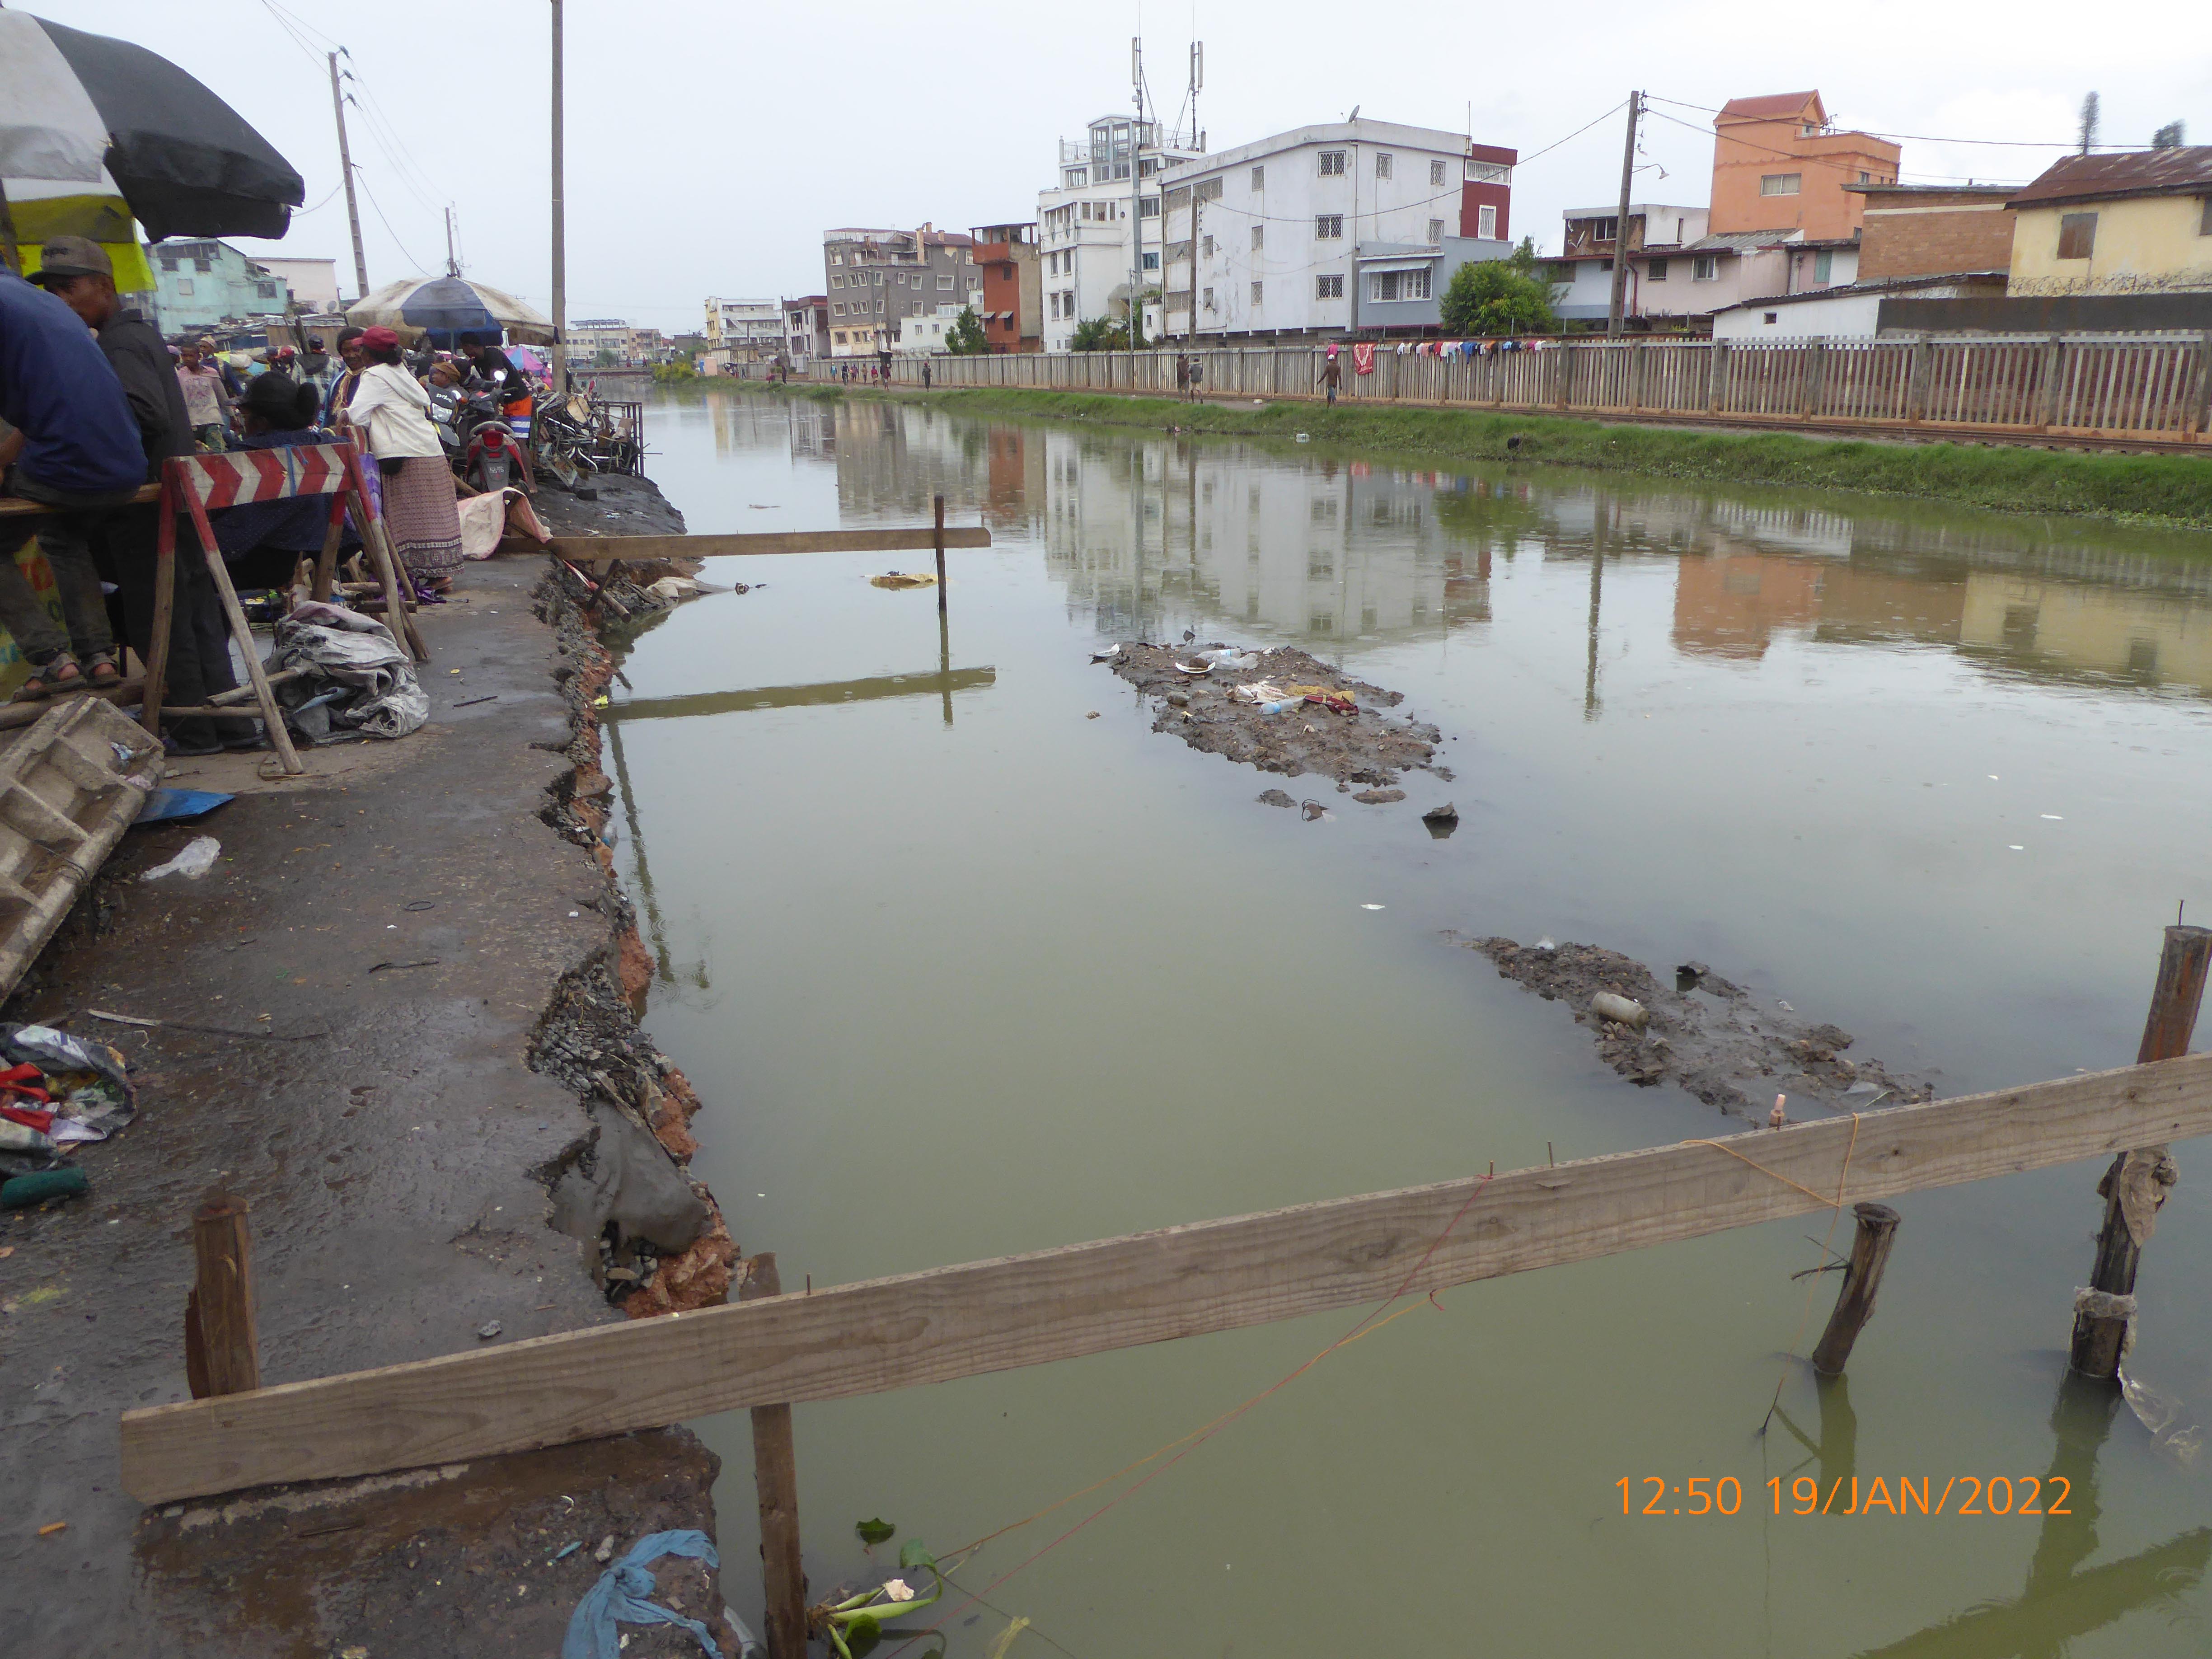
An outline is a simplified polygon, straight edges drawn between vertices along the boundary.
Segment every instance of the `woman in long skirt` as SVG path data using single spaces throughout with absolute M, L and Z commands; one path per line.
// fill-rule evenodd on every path
M 429 401 L 421 385 L 400 366 L 401 348 L 395 331 L 381 326 L 366 330 L 360 343 L 368 363 L 344 414 L 349 423 L 364 432 L 380 472 L 384 522 L 397 554 L 416 587 L 442 592 L 462 562 L 461 533 L 453 476 L 428 415 Z

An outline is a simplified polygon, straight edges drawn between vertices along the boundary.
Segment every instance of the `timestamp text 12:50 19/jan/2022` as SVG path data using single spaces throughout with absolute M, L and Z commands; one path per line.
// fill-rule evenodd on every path
M 2006 1518 L 2069 1515 L 2070 1484 L 2064 1477 L 1958 1475 L 1942 1478 L 1875 1476 L 1867 1480 L 1853 1475 L 1825 1483 L 1810 1476 L 1767 1480 L 1768 1512 L 1776 1516 L 1880 1515 Z M 1620 1479 L 1623 1515 L 1662 1517 L 1734 1516 L 1742 1512 L 1745 1493 L 1737 1477 L 1691 1477 L 1679 1483 L 1650 1476 Z

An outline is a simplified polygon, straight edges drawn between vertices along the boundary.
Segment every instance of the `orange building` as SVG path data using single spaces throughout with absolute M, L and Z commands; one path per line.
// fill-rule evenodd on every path
M 1709 233 L 1715 235 L 1759 231 L 1798 232 L 1805 241 L 1849 240 L 1861 229 L 1864 198 L 1845 188 L 1855 184 L 1894 184 L 1901 152 L 1899 146 L 1863 132 L 1833 131 L 1818 91 L 1732 99 L 1717 116 Z

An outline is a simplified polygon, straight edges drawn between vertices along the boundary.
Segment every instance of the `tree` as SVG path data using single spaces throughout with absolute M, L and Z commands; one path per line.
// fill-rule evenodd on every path
M 1072 339 L 1072 349 L 1078 351 L 1115 350 L 1126 349 L 1127 331 L 1125 326 L 1103 317 L 1079 320 Z
M 2159 150 L 2182 148 L 2185 143 L 2185 124 L 2182 121 L 2177 120 L 2165 125 L 2157 129 L 2153 137 L 2151 149 Z
M 1550 285 L 1536 270 L 1533 246 L 1525 245 L 1509 259 L 1467 263 L 1455 270 L 1440 305 L 1442 327 L 1448 334 L 1486 336 L 1555 332 L 1559 324 L 1550 299 Z
M 602 347 L 596 351 L 594 358 L 594 366 L 599 368 L 610 368 L 615 366 L 615 355 L 611 348 Z
M 972 307 L 963 308 L 946 335 L 947 348 L 952 355 L 984 355 L 988 349 L 981 322 Z
M 2100 116 L 2100 102 L 2098 93 L 2093 90 L 2087 94 L 2081 106 L 2079 123 L 2079 152 L 2087 155 L 2095 147 L 2098 141 Z

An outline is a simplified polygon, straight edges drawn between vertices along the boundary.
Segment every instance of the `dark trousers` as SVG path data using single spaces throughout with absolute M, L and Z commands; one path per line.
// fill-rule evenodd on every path
M 50 490 L 19 476 L 9 480 L 9 494 L 57 507 L 57 512 L 35 517 L 11 515 L 0 520 L 0 619 L 29 662 L 40 666 L 64 652 L 86 657 L 112 652 L 113 646 L 99 577 L 89 553 L 90 538 L 108 519 L 128 509 L 118 504 L 128 496 L 79 496 Z M 66 634 L 57 626 L 13 556 L 33 535 L 53 574 L 67 623 Z
M 227 618 L 189 521 L 179 523 L 163 702 L 178 706 L 204 705 L 215 694 L 234 689 L 238 683 L 231 661 Z M 143 660 L 150 660 L 155 585 L 157 509 L 149 505 L 112 514 L 92 544 L 93 556 L 101 576 L 116 586 L 125 636 Z M 212 724 L 204 716 L 164 721 L 165 730 L 181 738 L 204 736 Z M 250 732 L 250 725 L 232 727 Z

